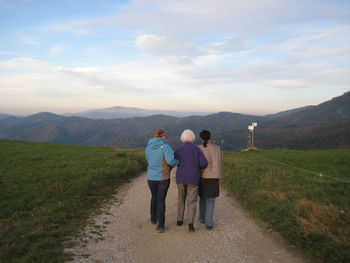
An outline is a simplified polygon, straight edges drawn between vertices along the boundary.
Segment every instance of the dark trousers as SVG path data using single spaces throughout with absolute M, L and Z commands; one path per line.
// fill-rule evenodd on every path
M 154 181 L 148 180 L 148 184 L 152 195 L 150 208 L 151 220 L 152 222 L 156 222 L 158 223 L 158 227 L 164 227 L 165 223 L 166 198 L 168 190 L 170 183 L 170 179 L 166 180 L 158 181 Z

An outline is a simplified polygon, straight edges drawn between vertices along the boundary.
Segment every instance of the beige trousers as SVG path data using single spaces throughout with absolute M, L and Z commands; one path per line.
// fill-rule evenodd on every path
M 187 206 L 188 224 L 193 224 L 196 212 L 196 207 L 198 200 L 198 186 L 190 184 L 179 184 L 177 185 L 178 189 L 178 211 L 177 220 L 179 221 L 183 221 L 185 208 L 185 203 L 187 200 Z

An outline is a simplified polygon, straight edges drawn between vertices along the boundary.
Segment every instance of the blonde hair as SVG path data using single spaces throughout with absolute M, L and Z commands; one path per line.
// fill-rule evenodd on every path
M 157 129 L 155 133 L 154 137 L 159 138 L 161 138 L 165 133 L 166 132 L 162 129 Z
M 193 143 L 196 138 L 194 133 L 192 133 L 194 132 L 188 129 L 187 129 L 183 131 L 181 135 L 180 139 L 183 143 L 188 142 L 189 142 Z

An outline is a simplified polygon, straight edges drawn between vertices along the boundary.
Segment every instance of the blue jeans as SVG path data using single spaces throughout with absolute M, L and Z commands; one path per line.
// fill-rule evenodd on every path
M 200 222 L 207 224 L 205 225 L 208 226 L 213 227 L 214 224 L 213 217 L 215 205 L 215 199 L 217 198 L 200 198 L 199 205 L 199 218 Z
M 152 195 L 150 208 L 151 220 L 153 222 L 157 222 L 158 224 L 158 228 L 163 227 L 164 227 L 165 223 L 165 218 L 166 202 L 165 202 L 168 190 L 170 183 L 170 179 L 166 180 L 160 181 L 154 181 L 148 180 L 148 184 Z

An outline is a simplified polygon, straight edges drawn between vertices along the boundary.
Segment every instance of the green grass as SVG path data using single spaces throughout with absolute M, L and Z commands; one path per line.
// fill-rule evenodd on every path
M 308 151 L 258 151 L 235 154 L 226 152 L 223 159 L 224 182 L 228 189 L 246 206 L 251 210 L 253 214 L 265 222 L 269 228 L 281 234 L 291 245 L 302 248 L 320 262 L 350 262 L 350 213 L 349 209 L 350 199 L 350 150 Z
M 77 234 L 86 226 L 88 216 L 92 213 L 98 211 L 102 201 L 111 198 L 119 186 L 146 169 L 146 163 L 143 150 L 118 150 L 106 148 L 32 143 L 0 140 L 0 262 L 63 262 L 70 259 L 71 255 L 64 253 L 64 241 Z

